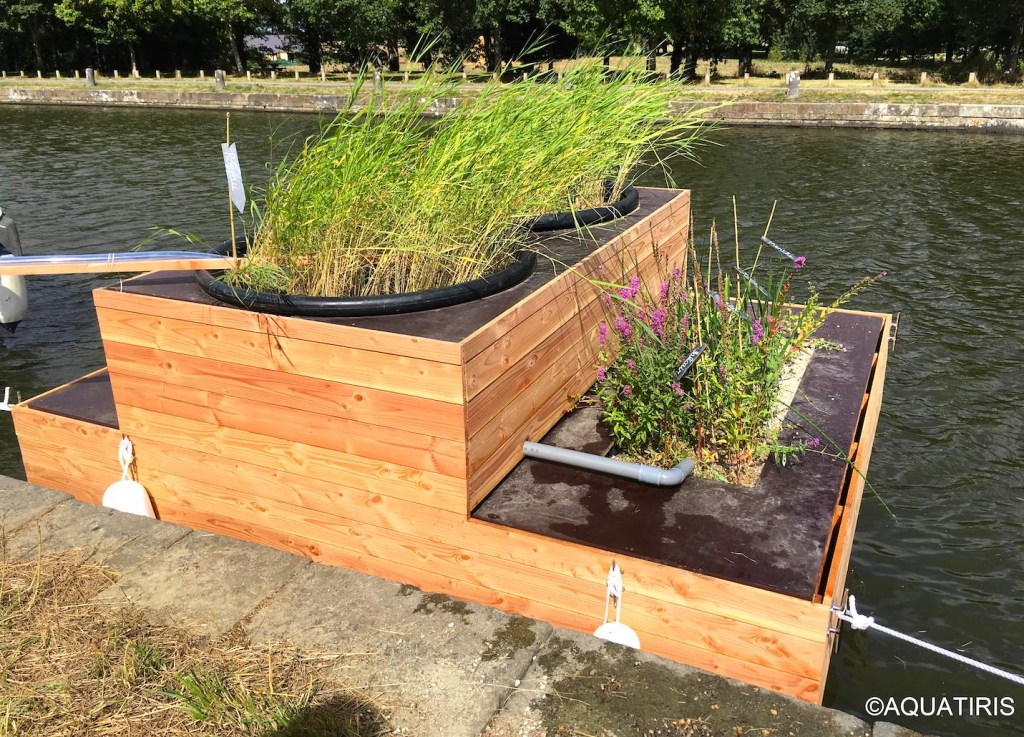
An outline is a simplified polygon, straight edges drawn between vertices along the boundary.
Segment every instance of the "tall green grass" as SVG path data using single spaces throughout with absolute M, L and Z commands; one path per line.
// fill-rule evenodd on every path
M 617 181 L 617 190 L 652 166 L 665 168 L 670 159 L 690 154 L 702 126 L 697 112 L 681 118 L 668 116 L 669 103 L 678 93 L 678 85 L 641 83 L 642 69 L 626 66 L 611 74 L 599 64 L 580 62 L 570 67 L 558 82 L 538 79 L 506 85 L 495 80 L 480 87 L 466 88 L 455 75 L 434 71 L 398 94 L 369 94 L 357 84 L 352 105 L 277 170 L 269 186 L 249 251 L 251 264 L 234 278 L 249 286 L 317 296 L 361 296 L 402 293 L 451 285 L 492 273 L 509 264 L 528 243 L 522 222 L 531 217 L 589 205 L 607 177 Z M 459 100 L 453 111 L 430 124 L 425 116 L 454 98 Z

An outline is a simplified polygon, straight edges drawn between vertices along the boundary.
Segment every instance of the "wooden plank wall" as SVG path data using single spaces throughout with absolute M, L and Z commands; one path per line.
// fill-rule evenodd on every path
M 95 300 L 120 427 L 135 439 L 176 446 L 303 475 L 339 486 L 395 496 L 454 511 L 465 510 L 466 480 L 464 416 L 459 355 L 446 344 L 397 336 L 363 340 L 344 326 L 336 335 L 317 323 L 292 319 L 254 319 L 242 311 L 213 307 L 197 310 L 189 303 L 97 289 Z
M 31 483 L 65 492 L 86 503 L 100 504 L 104 492 L 109 485 L 120 479 L 122 473 L 118 460 L 118 447 L 123 435 L 118 430 L 36 410 L 24 403 L 15 406 L 12 411 L 16 433 L 18 437 L 27 479 Z
M 688 242 L 690 214 L 690 192 L 685 191 L 619 238 L 616 247 L 597 250 L 578 265 L 513 307 L 509 312 L 470 335 L 461 344 L 464 365 L 468 454 L 469 511 L 476 507 L 522 458 L 522 444 L 528 440 L 538 441 L 594 382 L 599 344 L 595 336 L 600 322 L 608 317 L 601 290 L 593 281 L 625 283 L 636 274 L 655 295 L 661 280 L 667 280 L 671 265 L 680 260 Z
M 460 345 L 374 334 L 369 344 L 350 330 L 313 323 L 107 291 L 95 294 L 122 429 L 135 443 L 139 475 L 162 519 L 279 548 L 332 565 L 342 566 L 579 630 L 592 632 L 601 622 L 610 553 L 470 519 L 467 508 L 516 458 L 522 439 L 540 437 L 568 406 L 567 395 L 585 390 L 593 379 L 593 353 L 582 347 L 601 318 L 598 299 L 582 277 L 570 275 L 543 299 L 522 302 L 499 319 L 504 329 L 479 331 Z M 829 649 L 829 602 L 809 602 L 617 554 L 627 592 L 622 619 L 639 633 L 644 650 L 810 701 L 820 701 Z M 66 489 L 94 477 L 105 486 L 112 471 L 99 447 L 117 443 L 105 429 L 73 427 L 65 420 L 18 410 L 19 436 L 41 484 Z M 656 281 L 655 250 L 669 256 L 685 239 L 684 203 L 678 198 L 657 223 L 622 236 L 637 247 L 642 274 Z M 427 373 L 422 394 L 399 391 L 385 380 L 412 371 Z M 463 396 L 451 392 L 438 377 L 451 375 L 464 361 Z M 857 457 L 866 464 L 874 426 L 865 422 Z M 867 407 L 877 413 L 882 381 L 874 380 Z M 582 306 L 582 318 L 567 319 L 566 304 Z M 45 470 L 43 458 L 58 457 L 62 471 Z M 386 354 L 379 372 L 367 370 L 378 354 Z M 859 493 L 847 496 L 854 516 Z M 599 268 L 598 258 L 583 268 Z
M 326 563 L 346 567 L 584 631 L 594 631 L 602 620 L 606 571 L 612 554 L 501 527 L 412 501 L 338 486 L 312 477 L 186 447 L 139 438 L 136 442 L 141 482 L 149 489 L 161 519 L 273 546 Z M 819 667 L 826 650 L 827 608 L 623 556 L 614 556 L 625 569 L 627 590 L 623 618 L 638 631 L 645 649 L 695 666 L 811 700 L 820 698 Z

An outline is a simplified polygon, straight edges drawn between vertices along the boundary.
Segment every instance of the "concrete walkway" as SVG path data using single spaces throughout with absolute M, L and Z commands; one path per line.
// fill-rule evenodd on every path
M 98 595 L 103 600 L 132 602 L 148 610 L 152 622 L 179 624 L 214 636 L 240 626 L 254 641 L 289 642 L 308 649 L 345 654 L 336 668 L 338 679 L 367 690 L 398 734 L 444 737 L 638 734 L 691 735 L 772 734 L 831 737 L 841 735 L 912 737 L 915 733 L 887 724 L 868 725 L 853 716 L 795 700 L 539 622 L 350 571 L 328 567 L 253 544 L 83 504 L 66 495 L 0 476 L 0 530 L 8 559 L 80 548 L 88 551 L 91 560 L 115 570 L 119 581 Z

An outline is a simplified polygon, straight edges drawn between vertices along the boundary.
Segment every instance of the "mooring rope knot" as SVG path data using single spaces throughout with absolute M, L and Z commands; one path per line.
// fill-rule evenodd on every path
M 848 621 L 853 629 L 858 630 L 868 630 L 874 623 L 874 618 L 866 615 L 862 615 L 857 612 L 855 596 L 850 595 L 847 607 Z
M 122 480 L 128 480 L 130 472 L 130 467 L 134 459 L 133 449 L 133 445 L 130 439 L 126 436 L 120 441 L 118 452 L 118 457 L 122 470 Z
M 872 628 L 896 638 L 990 674 L 1010 681 L 1024 687 L 1024 676 L 998 668 L 947 649 L 938 646 L 882 625 L 875 622 L 873 617 L 857 613 L 855 596 L 850 595 L 845 609 L 835 606 L 831 607 L 833 611 L 840 620 L 848 622 L 854 630 L 866 630 Z
M 607 581 L 607 595 L 618 599 L 622 599 L 623 586 L 621 570 L 613 560 L 609 573 Z

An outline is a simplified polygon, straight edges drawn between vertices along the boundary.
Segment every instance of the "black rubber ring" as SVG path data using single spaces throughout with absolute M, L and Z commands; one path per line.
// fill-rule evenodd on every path
M 619 200 L 599 207 L 581 210 L 540 216 L 527 221 L 525 227 L 534 232 L 540 232 L 593 226 L 620 218 L 636 210 L 639 205 L 639 193 L 633 185 L 627 185 L 623 190 Z M 604 199 L 610 197 L 613 184 L 609 179 L 604 186 Z
M 515 263 L 499 272 L 456 285 L 403 294 L 360 297 L 319 297 L 259 292 L 242 287 L 236 287 L 217 279 L 207 270 L 196 271 L 196 280 L 204 291 L 217 300 L 253 311 L 281 315 L 326 318 L 353 317 L 398 314 L 446 307 L 490 296 L 516 285 L 530 276 L 536 266 L 536 252 L 523 250 Z M 223 255 L 230 253 L 230 240 L 213 249 Z M 239 255 L 244 255 L 246 243 L 243 235 L 236 240 Z

